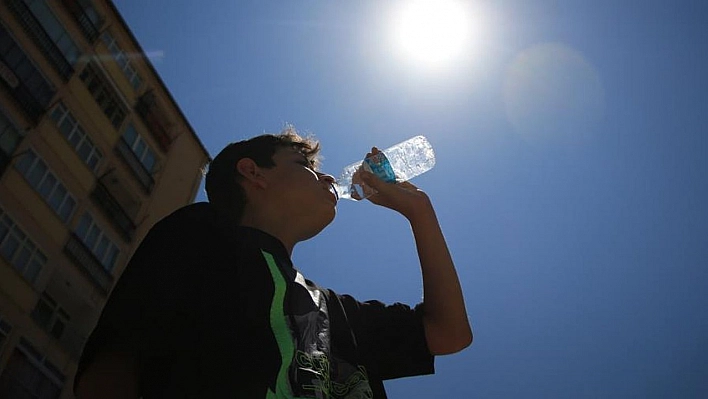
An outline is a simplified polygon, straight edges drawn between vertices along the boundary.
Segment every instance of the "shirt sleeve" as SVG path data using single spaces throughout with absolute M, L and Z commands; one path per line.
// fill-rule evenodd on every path
M 359 360 L 367 369 L 371 373 L 383 380 L 409 376 L 434 374 L 434 357 L 430 352 L 428 348 L 422 321 L 422 303 L 412 309 L 408 305 L 397 303 L 390 305 L 386 305 L 378 301 L 372 301 L 360 302 L 348 295 L 339 295 L 340 299 L 355 338 Z

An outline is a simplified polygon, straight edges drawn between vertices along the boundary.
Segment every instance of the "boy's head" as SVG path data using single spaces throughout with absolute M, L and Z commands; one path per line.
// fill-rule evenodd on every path
M 309 162 L 313 169 L 318 168 L 320 145 L 316 140 L 301 137 L 294 128 L 288 127 L 278 134 L 265 134 L 227 145 L 214 159 L 209 165 L 209 169 L 205 178 L 205 187 L 209 201 L 213 205 L 222 213 L 237 222 L 241 221 L 248 198 L 242 184 L 243 177 L 235 167 L 240 159 L 251 158 L 260 168 L 271 168 L 275 166 L 273 157 L 279 149 L 292 148 L 303 154 Z

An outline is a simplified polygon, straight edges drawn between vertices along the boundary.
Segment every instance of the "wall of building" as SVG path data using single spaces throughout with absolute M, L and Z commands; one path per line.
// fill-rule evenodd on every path
M 156 221 L 194 200 L 209 155 L 148 59 L 142 56 L 142 49 L 110 1 L 98 0 L 2 0 L 0 10 L 0 398 L 28 392 L 39 397 L 72 398 L 72 383 L 80 351 L 115 283 L 142 238 Z

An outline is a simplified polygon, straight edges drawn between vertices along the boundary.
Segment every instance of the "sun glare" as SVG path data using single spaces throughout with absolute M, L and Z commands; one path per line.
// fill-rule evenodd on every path
M 402 7 L 395 23 L 394 38 L 398 47 L 411 59 L 419 63 L 430 66 L 440 65 L 450 62 L 463 53 L 469 38 L 469 28 L 468 14 L 462 2 L 453 0 L 416 0 L 405 2 Z

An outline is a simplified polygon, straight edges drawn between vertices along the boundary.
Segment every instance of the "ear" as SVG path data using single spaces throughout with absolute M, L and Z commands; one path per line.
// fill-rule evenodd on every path
M 236 169 L 243 178 L 243 183 L 249 183 L 261 188 L 265 188 L 267 186 L 267 182 L 263 173 L 262 172 L 260 167 L 250 158 L 242 158 L 236 162 Z

